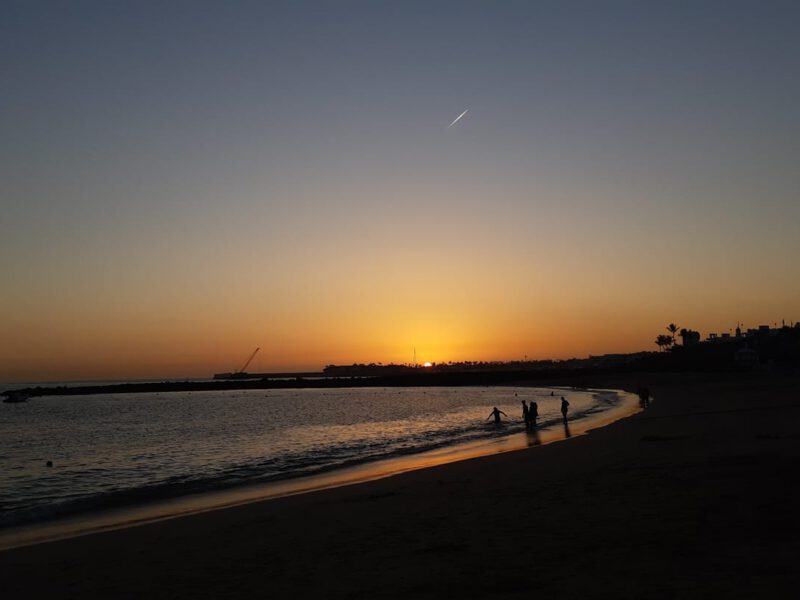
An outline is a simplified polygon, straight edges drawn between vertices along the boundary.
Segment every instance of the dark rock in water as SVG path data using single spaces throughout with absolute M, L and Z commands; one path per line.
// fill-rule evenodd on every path
M 3 394 L 5 397 L 3 401 L 5 403 L 21 403 L 26 401 L 31 395 L 25 390 L 16 390 L 14 391 L 8 391 Z
M 53 467 L 53 462 L 48 460 L 46 463 L 46 466 L 49 467 Z

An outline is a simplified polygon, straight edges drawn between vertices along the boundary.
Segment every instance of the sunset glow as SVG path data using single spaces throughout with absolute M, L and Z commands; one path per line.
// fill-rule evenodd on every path
M 251 371 L 317 370 L 330 363 L 412 362 L 412 345 L 432 362 L 555 358 L 656 349 L 653 339 L 669 321 L 706 332 L 800 319 L 800 280 L 793 257 L 800 255 L 800 180 L 794 159 L 800 131 L 797 114 L 796 37 L 766 13 L 730 29 L 711 12 L 687 15 L 652 15 L 644 5 L 627 13 L 508 6 L 489 19 L 482 8 L 431 9 L 424 19 L 401 11 L 388 20 L 377 5 L 356 10 L 324 5 L 311 16 L 292 6 L 221 7 L 192 15 L 134 5 L 117 13 L 109 6 L 90 11 L 57 2 L 47 16 L 21 3 L 0 31 L 5 75 L 0 193 L 3 205 L 0 381 L 204 376 L 234 368 L 254 347 L 262 347 Z

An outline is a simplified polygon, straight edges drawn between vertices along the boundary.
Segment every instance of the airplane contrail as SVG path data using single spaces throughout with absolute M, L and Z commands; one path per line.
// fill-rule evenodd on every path
M 450 123 L 447 128 L 451 127 L 455 124 L 463 117 L 466 115 L 469 109 L 467 109 L 461 113 L 457 118 Z

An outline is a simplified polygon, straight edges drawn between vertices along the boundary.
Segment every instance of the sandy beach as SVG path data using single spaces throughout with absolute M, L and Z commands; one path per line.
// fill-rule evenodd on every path
M 361 484 L 262 502 L 129 528 L 0 552 L 0 577 L 6 597 L 280 597 L 354 598 L 527 597 L 545 592 L 560 597 L 684 598 L 689 597 L 793 597 L 800 577 L 795 558 L 800 554 L 800 522 L 796 501 L 800 460 L 800 377 L 760 374 L 715 376 L 689 375 L 610 376 L 589 385 L 634 390 L 640 382 L 649 385 L 656 399 L 645 412 L 568 441 L 435 467 Z

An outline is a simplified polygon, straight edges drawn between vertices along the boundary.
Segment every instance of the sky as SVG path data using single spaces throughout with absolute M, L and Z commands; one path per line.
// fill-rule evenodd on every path
M 649 350 L 670 321 L 706 333 L 800 320 L 800 112 L 800 5 L 794 2 L 488 2 L 155 2 L 5 1 L 0 14 L 0 382 L 200 376 L 238 369 L 255 347 L 262 348 L 249 371 L 316 370 L 330 363 L 393 362 L 430 361 L 539 359 Z

